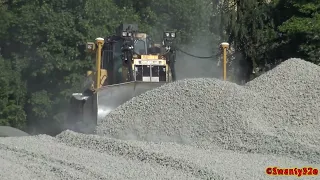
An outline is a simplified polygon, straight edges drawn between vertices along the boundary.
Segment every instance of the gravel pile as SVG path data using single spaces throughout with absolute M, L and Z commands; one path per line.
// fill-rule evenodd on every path
M 220 145 L 227 141 L 232 141 L 232 143 L 240 143 L 240 135 L 244 131 L 254 134 L 273 134 L 269 126 L 268 121 L 264 120 L 265 115 L 263 111 L 259 111 L 265 100 L 259 94 L 232 83 L 209 78 L 198 78 L 196 79 L 187 79 L 168 84 L 153 90 L 134 98 L 121 106 L 110 113 L 104 121 L 100 122 L 97 128 L 98 134 L 110 136 L 122 139 L 132 139 L 156 141 L 175 141 L 181 143 L 202 145 L 206 143 L 216 143 Z
M 76 179 L 79 180 L 91 180 L 99 179 L 104 180 L 117 179 L 121 180 L 126 179 L 198 179 L 189 173 L 183 172 L 156 164 L 151 164 L 128 158 L 123 157 L 120 152 L 123 152 L 121 145 L 117 147 L 117 142 L 114 146 L 120 154 L 116 155 L 112 151 L 108 152 L 99 151 L 100 139 L 80 134 L 64 132 L 56 138 L 44 135 L 38 136 L 19 138 L 0 138 L 0 179 L 7 180 L 27 179 L 38 180 Z M 67 142 L 67 140 L 75 146 L 69 146 L 61 142 Z M 84 142 L 91 142 L 87 144 L 81 144 Z M 66 136 L 66 141 L 62 138 Z
M 314 64 L 298 59 L 289 59 L 270 71 L 262 75 L 258 78 L 246 84 L 246 88 L 259 93 L 261 96 L 268 97 L 270 102 L 275 105 L 268 105 L 270 111 L 278 114 L 279 118 L 275 119 L 271 122 L 280 128 L 286 128 L 287 131 L 299 133 L 307 133 L 316 134 L 319 138 L 320 126 L 320 67 Z
M 271 71 L 257 78 L 244 86 L 209 78 L 186 79 L 165 85 L 134 98 L 110 113 L 97 127 L 97 135 L 88 135 L 67 131 L 53 137 L 43 135 L 35 136 L 0 138 L 0 179 L 50 179 L 197 179 L 229 179 L 234 180 L 279 179 L 280 177 L 268 176 L 265 172 L 266 167 L 275 166 L 285 168 L 300 167 L 309 167 L 320 168 L 319 109 L 320 68 L 312 64 L 299 59 L 290 59 Z M 302 179 L 319 179 L 319 176 L 307 177 Z
M 15 137 L 24 136 L 28 136 L 30 135 L 25 132 L 15 128 L 7 126 L 0 126 L 0 137 Z
M 319 93 L 320 83 L 313 77 L 319 77 L 320 67 L 298 59 L 291 59 L 264 76 L 258 78 L 244 87 L 232 83 L 209 78 L 186 79 L 165 85 L 134 98 L 121 106 L 109 114 L 104 121 L 100 122 L 96 132 L 100 135 L 128 140 L 130 139 L 148 141 L 171 141 L 203 148 L 219 147 L 225 149 L 246 152 L 252 152 L 268 154 L 276 154 L 294 157 L 312 162 L 320 162 L 319 146 L 314 146 L 319 144 L 319 128 L 313 128 L 314 124 L 319 122 Z M 298 121 L 293 118 L 292 114 L 308 114 L 310 119 L 302 119 Z M 299 107 L 305 104 L 318 108 L 310 111 L 295 108 L 296 103 Z M 291 125 L 293 121 L 300 123 L 297 127 L 304 130 L 295 132 Z M 310 78 L 309 87 L 305 82 Z M 313 133 L 305 131 L 311 128 Z M 285 77 L 285 81 L 277 77 Z M 294 94 L 301 94 L 305 96 L 298 96 Z M 287 92 L 281 89 L 290 89 Z M 307 95 L 310 91 L 314 94 Z M 292 91 L 293 95 L 287 95 Z M 303 71 L 307 72 L 304 77 Z
M 116 179 L 120 180 L 127 179 L 175 179 L 179 180 L 184 179 L 195 179 L 234 180 L 279 179 L 279 177 L 270 177 L 265 174 L 265 168 L 270 166 L 287 167 L 293 167 L 316 166 L 305 161 L 273 155 L 247 154 L 231 151 L 217 149 L 214 151 L 201 149 L 190 146 L 173 143 L 163 142 L 156 143 L 139 141 L 126 141 L 94 135 L 86 135 L 77 133 L 70 131 L 65 131 L 56 137 L 56 138 L 44 135 L 19 138 L 0 138 L 0 179 L 11 180 L 27 179 L 38 180 L 76 179 L 79 180 L 98 179 L 105 180 Z
M 239 179 L 247 180 L 266 179 L 274 179 L 265 175 L 265 168 L 270 166 L 289 167 L 299 167 L 310 166 L 315 167 L 319 164 L 313 164 L 309 162 L 299 160 L 291 158 L 282 157 L 274 155 L 263 155 L 255 153 L 248 154 L 225 150 L 216 149 L 214 150 L 207 150 L 181 144 L 166 142 L 157 142 L 159 143 L 143 141 L 127 141 L 109 138 L 101 136 L 93 135 L 88 136 L 75 133 L 68 131 L 70 132 L 65 132 L 58 136 L 58 139 L 62 142 L 74 147 L 88 148 L 103 153 L 107 153 L 116 156 L 121 156 L 131 160 L 148 163 L 152 167 L 162 166 L 179 172 L 191 179 L 193 178 L 204 179 L 213 179 L 217 180 L 226 179 L 230 179 L 234 180 Z M 275 177 L 275 179 L 279 179 L 279 177 Z M 178 179 L 183 177 L 179 176 Z

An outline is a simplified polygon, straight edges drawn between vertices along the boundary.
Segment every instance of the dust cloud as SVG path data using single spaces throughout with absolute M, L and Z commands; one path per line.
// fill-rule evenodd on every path
M 216 53 L 219 51 L 219 42 L 213 42 L 207 37 L 202 36 L 197 37 L 197 41 L 193 43 L 186 45 L 182 46 L 181 50 L 195 56 L 204 57 L 212 57 L 210 58 L 201 58 L 193 57 L 184 53 L 180 51 L 177 52 L 176 63 L 175 65 L 177 77 L 178 80 L 189 78 L 198 78 L 202 77 L 219 78 L 222 76 L 222 68 L 219 64 L 220 55 Z

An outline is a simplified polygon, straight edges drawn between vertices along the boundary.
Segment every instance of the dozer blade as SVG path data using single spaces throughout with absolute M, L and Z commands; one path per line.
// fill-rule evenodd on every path
M 107 86 L 102 88 L 98 91 L 98 115 L 97 119 L 98 121 L 106 117 L 106 115 L 116 108 L 132 98 L 141 94 L 149 90 L 156 88 L 166 83 L 164 82 L 127 82 L 129 83 L 125 83 Z
M 74 99 L 81 101 L 83 100 L 87 100 L 89 97 L 90 96 L 86 96 L 81 93 L 73 93 L 72 95 Z
M 100 120 L 105 118 L 107 114 L 116 108 L 132 98 L 150 90 L 158 87 L 166 83 L 152 82 L 128 82 L 124 83 L 106 86 L 101 88 L 94 94 L 90 96 L 88 95 L 84 95 L 81 93 L 73 93 L 70 104 L 67 128 L 82 133 L 91 134 L 95 132 L 96 126 Z

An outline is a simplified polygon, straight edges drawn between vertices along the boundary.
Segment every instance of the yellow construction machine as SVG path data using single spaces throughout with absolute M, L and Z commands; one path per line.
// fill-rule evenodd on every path
M 174 63 L 175 65 L 176 52 L 174 44 L 176 33 L 172 31 L 164 32 L 162 42 L 156 45 L 148 34 L 139 32 L 137 24 L 122 24 L 117 30 L 115 35 L 110 36 L 106 38 L 97 38 L 95 42 L 89 42 L 86 49 L 91 53 L 95 53 L 95 70 L 88 71 L 85 83 L 84 83 L 82 92 L 78 93 L 73 93 L 70 102 L 70 106 L 68 114 L 68 123 L 65 128 L 79 132 L 86 133 L 94 133 L 96 126 L 100 119 L 105 118 L 108 113 L 122 104 L 134 97 L 169 82 L 175 81 L 175 72 Z

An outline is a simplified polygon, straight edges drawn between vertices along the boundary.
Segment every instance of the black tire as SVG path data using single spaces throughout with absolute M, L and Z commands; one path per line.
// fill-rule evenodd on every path
M 172 80 L 172 81 L 176 81 L 176 77 L 175 62 L 175 54 L 170 54 L 170 63 L 169 61 L 170 64 L 169 65 L 171 70 Z
M 133 55 L 129 54 L 129 52 L 126 52 L 125 54 L 127 57 L 128 66 L 129 76 L 129 81 L 134 81 L 133 71 L 132 66 L 132 56 Z

